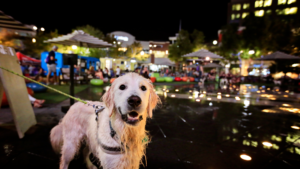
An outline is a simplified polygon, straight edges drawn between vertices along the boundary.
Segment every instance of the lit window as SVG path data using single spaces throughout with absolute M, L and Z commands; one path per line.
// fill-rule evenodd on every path
M 242 18 L 244 18 L 248 16 L 250 14 L 248 13 L 243 13 L 242 16 Z
M 249 3 L 245 3 L 244 5 L 243 3 L 243 9 L 249 9 L 250 5 Z
M 268 10 L 267 9 L 266 14 L 271 14 L 272 12 L 272 10 Z
M 265 0 L 264 3 L 264 7 L 266 7 L 271 6 L 272 2 L 272 0 Z
M 288 4 L 291 4 L 296 2 L 296 0 L 288 0 Z
M 231 20 L 234 20 L 235 18 L 235 14 L 232 14 L 231 16 Z
M 232 4 L 232 8 L 233 12 L 235 9 L 237 11 L 241 9 L 241 5 L 239 4 L 234 4 L 233 6 Z
M 255 5 L 256 9 L 258 7 L 263 7 L 263 0 L 258 0 L 256 2 L 255 0 Z
M 297 12 L 297 7 L 294 7 L 290 8 L 286 8 L 285 11 L 285 15 L 290 15 L 298 13 Z
M 236 19 L 239 19 L 240 18 L 240 14 L 236 14 Z
M 262 17 L 264 14 L 264 10 L 258 10 L 256 11 L 255 12 L 255 16 L 260 17 Z
M 285 5 L 286 4 L 286 0 L 278 0 L 278 5 Z
M 284 10 L 280 9 L 276 9 L 277 16 L 278 15 L 284 15 Z

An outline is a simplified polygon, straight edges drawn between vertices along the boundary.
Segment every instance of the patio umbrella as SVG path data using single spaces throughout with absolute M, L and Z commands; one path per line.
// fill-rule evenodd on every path
M 112 45 L 97 38 L 88 34 L 81 30 L 75 30 L 74 32 L 69 34 L 65 35 L 55 38 L 44 41 L 46 43 L 53 43 L 65 45 L 76 45 L 80 47 L 95 48 L 102 48 L 111 47 Z M 72 63 L 70 66 L 70 79 L 71 83 L 70 88 L 70 92 L 71 96 L 74 96 L 74 66 Z M 72 98 L 70 101 L 71 105 L 75 102 L 74 101 Z
M 196 57 L 203 58 L 210 57 L 212 59 L 220 59 L 224 58 L 220 56 L 209 51 L 204 49 L 201 49 L 195 52 L 184 55 L 183 57 Z
M 277 51 L 278 52 L 275 52 L 269 55 L 267 55 L 261 58 L 255 59 L 256 60 L 293 60 L 291 59 L 298 60 L 296 59 L 300 60 L 300 57 L 295 56 L 291 55 L 281 52 Z
M 81 47 L 94 48 L 101 48 L 110 47 L 113 45 L 106 42 L 88 34 L 81 30 L 75 30 L 74 32 L 69 34 L 65 35 L 59 37 L 46 40 L 45 43 L 53 43 L 65 45 L 76 45 Z

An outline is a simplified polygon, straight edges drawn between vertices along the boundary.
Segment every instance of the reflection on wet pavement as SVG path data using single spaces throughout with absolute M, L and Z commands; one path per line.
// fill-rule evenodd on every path
M 230 169 L 237 168 L 300 168 L 300 113 L 299 96 L 296 89 L 281 89 L 276 87 L 245 85 L 219 86 L 215 84 L 208 84 L 203 88 L 199 88 L 195 85 L 176 85 L 170 86 L 156 85 L 155 90 L 162 100 L 162 105 L 155 111 L 153 119 L 148 119 L 146 128 L 150 133 L 152 138 L 147 149 L 147 166 L 141 166 L 141 168 L 215 168 L 221 169 L 226 168 Z M 58 156 L 53 153 L 49 141 L 49 132 L 52 126 L 39 126 L 33 134 L 29 134 L 22 140 L 17 139 L 17 135 L 8 129 L 1 129 L 0 143 L 1 147 L 0 158 L 4 168 L 17 168 L 22 166 L 28 168 L 58 168 Z M 100 88 L 90 87 L 78 95 L 81 99 L 92 100 L 98 100 L 108 88 Z M 70 168 L 85 168 L 80 159 L 73 161 Z

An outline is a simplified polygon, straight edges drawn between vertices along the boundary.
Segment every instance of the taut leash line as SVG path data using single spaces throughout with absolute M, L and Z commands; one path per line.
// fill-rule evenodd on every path
M 51 87 L 43 84 L 27 77 L 19 74 L 15 72 L 12 71 L 0 66 L 0 68 L 13 74 L 28 80 L 38 84 L 49 89 L 61 94 L 68 97 L 80 102 L 85 103 L 83 104 L 87 104 L 87 102 L 80 99 L 67 94 Z

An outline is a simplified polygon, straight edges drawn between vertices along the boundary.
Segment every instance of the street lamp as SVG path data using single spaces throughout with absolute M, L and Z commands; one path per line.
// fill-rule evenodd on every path
M 213 43 L 213 45 L 217 45 L 218 41 L 217 43 L 217 40 L 214 40 Z
M 248 54 L 249 53 L 251 55 L 255 53 L 255 51 L 253 50 L 249 50 Z
M 207 61 L 211 60 L 210 59 L 210 57 L 208 56 L 204 59 Z
M 34 38 L 32 38 L 32 42 L 35 43 L 36 43 L 36 39 Z
M 35 26 L 33 26 L 33 30 L 37 30 L 38 28 Z
M 118 44 L 121 44 L 121 42 L 118 42 Z
M 42 26 L 40 29 L 41 31 L 45 31 L 45 30 Z

